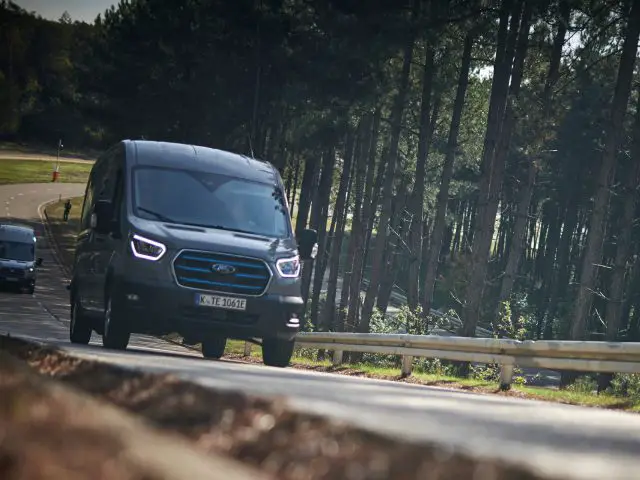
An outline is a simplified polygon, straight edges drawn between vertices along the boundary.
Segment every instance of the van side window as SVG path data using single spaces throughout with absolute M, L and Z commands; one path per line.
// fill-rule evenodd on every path
M 92 179 L 89 179 L 86 191 L 83 205 L 82 209 L 81 220 L 81 230 L 85 230 L 90 228 L 90 221 L 91 213 L 93 202 L 93 184 Z
M 124 190 L 124 186 L 123 173 L 121 169 L 119 169 L 116 174 L 116 178 L 114 184 L 114 189 L 112 201 L 113 209 L 113 220 L 117 221 L 120 217 L 123 202 Z

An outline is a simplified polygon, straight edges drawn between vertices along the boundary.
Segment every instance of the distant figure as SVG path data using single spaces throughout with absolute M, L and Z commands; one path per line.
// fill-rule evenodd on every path
M 72 205 L 69 199 L 68 198 L 64 205 L 64 215 L 63 217 L 65 222 L 69 221 L 68 220 L 70 211 L 72 207 Z

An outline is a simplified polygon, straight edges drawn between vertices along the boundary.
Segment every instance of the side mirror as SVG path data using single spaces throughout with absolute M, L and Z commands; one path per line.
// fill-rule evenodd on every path
M 316 257 L 318 249 L 317 240 L 318 235 L 316 231 L 309 229 L 304 229 L 300 234 L 298 238 L 298 247 L 301 259 L 306 260 L 314 259 Z
M 36 262 L 35 263 L 36 266 L 38 267 L 42 266 L 43 260 L 42 258 L 37 258 Z
M 107 234 L 111 232 L 112 228 L 113 207 L 110 201 L 106 200 L 99 200 L 95 205 L 90 220 L 90 226 L 97 234 Z

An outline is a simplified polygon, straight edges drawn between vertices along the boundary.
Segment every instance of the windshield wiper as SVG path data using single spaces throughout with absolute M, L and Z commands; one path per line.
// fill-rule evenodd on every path
M 175 220 L 168 217 L 160 213 L 150 209 L 148 209 L 144 207 L 135 207 L 139 210 L 154 216 L 159 220 L 164 222 L 177 223 Z

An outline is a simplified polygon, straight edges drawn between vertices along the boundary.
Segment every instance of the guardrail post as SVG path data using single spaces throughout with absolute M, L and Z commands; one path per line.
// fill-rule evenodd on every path
M 343 351 L 341 350 L 335 350 L 333 351 L 332 362 L 333 366 L 337 366 L 342 364 L 343 360 Z
M 501 365 L 500 374 L 500 387 L 499 385 L 500 390 L 505 391 L 510 390 L 513 378 L 514 368 L 514 363 L 505 363 Z
M 413 356 L 409 355 L 405 355 L 403 356 L 402 357 L 402 364 L 401 373 L 402 379 L 411 375 L 412 371 Z
M 246 357 L 251 356 L 252 344 L 251 342 L 245 342 L 243 356 Z

